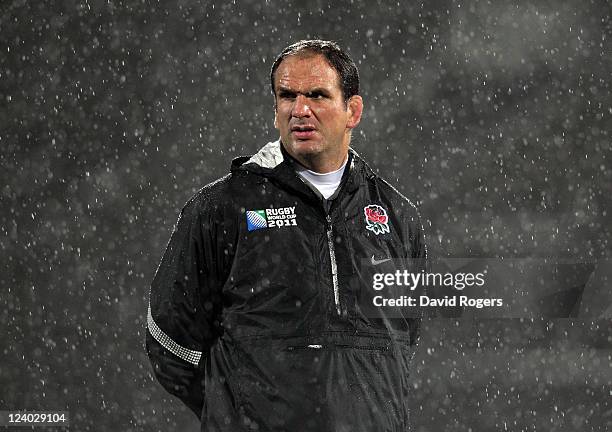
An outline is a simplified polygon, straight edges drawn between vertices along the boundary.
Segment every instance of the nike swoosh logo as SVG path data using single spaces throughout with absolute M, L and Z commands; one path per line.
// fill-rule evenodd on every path
M 372 255 L 371 260 L 372 265 L 377 265 L 391 260 L 391 258 L 384 259 L 380 260 L 376 260 L 374 255 Z

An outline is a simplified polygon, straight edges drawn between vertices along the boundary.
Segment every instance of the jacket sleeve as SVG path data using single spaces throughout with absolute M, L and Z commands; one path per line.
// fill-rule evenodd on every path
M 167 391 L 179 398 L 200 418 L 204 402 L 204 366 L 208 350 L 215 338 L 215 314 L 218 310 L 219 301 L 216 296 L 217 284 L 213 269 L 214 257 L 213 233 L 214 227 L 202 205 L 198 200 L 193 199 L 182 210 L 151 286 L 147 319 L 146 349 L 156 378 Z
M 414 212 L 409 218 L 407 222 L 407 231 L 408 237 L 405 242 L 407 249 L 407 256 L 413 267 L 415 272 L 427 271 L 427 252 L 424 231 L 419 213 L 415 208 Z M 416 348 L 420 335 L 423 313 L 420 318 L 413 318 L 409 320 L 410 332 L 410 343 L 412 348 Z

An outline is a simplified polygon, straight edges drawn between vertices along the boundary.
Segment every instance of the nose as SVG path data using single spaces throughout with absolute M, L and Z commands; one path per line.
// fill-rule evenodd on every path
M 291 113 L 292 117 L 300 118 L 307 117 L 311 116 L 311 110 L 308 104 L 308 99 L 303 95 L 298 95 L 295 100 Z

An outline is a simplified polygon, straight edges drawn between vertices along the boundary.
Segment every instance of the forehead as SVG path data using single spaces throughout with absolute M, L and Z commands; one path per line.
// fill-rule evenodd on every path
M 280 64 L 275 74 L 275 88 L 283 87 L 298 91 L 314 88 L 326 88 L 332 90 L 334 88 L 341 92 L 340 79 L 336 70 L 331 66 L 323 55 L 317 54 L 299 54 L 286 57 Z

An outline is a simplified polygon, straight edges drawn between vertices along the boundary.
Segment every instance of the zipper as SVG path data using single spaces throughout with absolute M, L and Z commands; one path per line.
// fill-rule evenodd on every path
M 388 352 L 392 349 L 388 346 L 371 346 L 363 345 L 341 344 L 335 344 L 331 343 L 328 345 L 319 344 L 299 345 L 291 345 L 286 347 L 284 351 L 308 350 L 313 349 L 318 350 L 335 349 L 343 349 L 358 350 L 376 352 Z
M 335 308 L 338 315 L 342 315 L 339 294 L 338 274 L 334 243 L 333 240 L 333 230 L 331 216 L 326 212 L 326 223 L 327 221 L 326 231 L 330 256 L 332 281 L 333 287 Z M 307 188 L 312 189 L 312 188 L 296 171 L 296 175 Z M 352 160 L 350 169 L 352 169 L 354 160 Z
M 310 344 L 308 345 L 304 345 L 290 346 L 286 347 L 286 351 L 290 351 L 308 349 L 323 349 L 324 347 L 323 345 L 319 344 Z
M 331 216 L 326 214 L 327 228 L 327 235 L 329 251 L 330 255 L 332 280 L 334 296 L 334 300 L 337 313 L 341 316 L 341 310 L 339 294 L 338 275 L 336 258 L 335 253 L 335 249 L 333 239 L 333 229 L 331 221 Z

